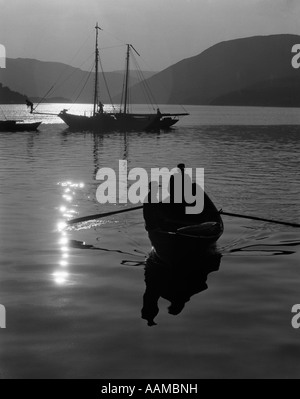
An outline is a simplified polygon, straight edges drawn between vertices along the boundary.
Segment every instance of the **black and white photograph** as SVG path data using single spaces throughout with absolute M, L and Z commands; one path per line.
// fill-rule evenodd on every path
M 0 380 L 95 380 L 97 397 L 119 394 L 126 397 L 173 394 L 200 396 L 201 380 L 266 379 L 300 379 L 300 1 L 293 0 L 0 0 Z

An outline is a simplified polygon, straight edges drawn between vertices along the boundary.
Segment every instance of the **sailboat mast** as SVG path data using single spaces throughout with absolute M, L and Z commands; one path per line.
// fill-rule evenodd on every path
M 129 71 L 130 53 L 130 44 L 127 44 L 127 49 L 126 66 L 126 71 L 125 88 L 125 95 L 124 110 L 124 114 L 128 113 L 127 112 L 128 100 L 128 91 L 129 75 Z
M 97 23 L 95 28 L 96 30 L 96 37 L 95 56 L 95 81 L 94 96 L 93 115 L 94 117 L 96 114 L 98 102 L 98 81 L 99 75 L 98 77 L 99 63 L 99 58 L 98 39 L 98 31 L 101 30 Z

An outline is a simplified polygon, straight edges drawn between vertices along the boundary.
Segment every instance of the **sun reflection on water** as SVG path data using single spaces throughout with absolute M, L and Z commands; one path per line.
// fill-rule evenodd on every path
M 74 183 L 71 181 L 63 182 L 57 184 L 62 188 L 62 200 L 63 202 L 57 209 L 59 213 L 59 219 L 57 223 L 57 231 L 59 234 L 58 244 L 60 249 L 61 254 L 58 260 L 58 269 L 52 274 L 55 284 L 60 285 L 65 285 L 70 282 L 70 276 L 71 274 L 69 270 L 70 266 L 69 260 L 70 258 L 70 251 L 68 233 L 66 230 L 68 220 L 78 213 L 70 204 L 72 203 L 76 195 L 76 191 L 85 187 L 84 183 Z

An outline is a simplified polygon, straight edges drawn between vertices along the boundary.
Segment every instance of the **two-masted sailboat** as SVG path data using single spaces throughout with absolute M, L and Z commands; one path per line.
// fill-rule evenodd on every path
M 96 28 L 95 63 L 95 82 L 94 91 L 93 112 L 91 116 L 70 114 L 65 110 L 61 111 L 58 116 L 73 130 L 84 131 L 104 132 L 113 131 L 147 131 L 163 129 L 167 129 L 176 124 L 181 116 L 190 115 L 187 113 L 169 114 L 161 113 L 159 109 L 153 113 L 143 114 L 131 113 L 129 110 L 129 76 L 130 56 L 131 50 L 136 51 L 131 44 L 127 44 L 125 81 L 124 98 L 124 104 L 121 105 L 119 112 L 104 112 L 103 104 L 99 100 L 99 91 L 98 87 L 99 77 L 99 49 L 98 45 L 99 35 L 99 30 L 102 30 L 97 23 Z

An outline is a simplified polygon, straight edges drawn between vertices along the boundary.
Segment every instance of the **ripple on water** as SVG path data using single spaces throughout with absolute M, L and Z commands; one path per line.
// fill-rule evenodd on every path
M 206 290 L 199 292 L 200 279 L 191 280 L 188 270 L 188 257 L 179 275 L 158 273 L 153 283 L 159 287 L 167 281 L 171 288 L 178 281 L 195 291 L 177 318 L 168 313 L 169 301 L 163 298 L 159 300 L 158 326 L 149 328 L 141 316 L 145 289 L 145 258 L 151 249 L 140 212 L 127 214 L 65 230 L 57 229 L 57 224 L 78 216 L 110 211 L 117 208 L 113 205 L 98 205 L 95 196 L 97 187 L 96 174 L 100 167 L 116 167 L 119 159 L 126 159 L 130 168 L 161 166 L 172 167 L 183 161 L 190 167 L 205 167 L 205 186 L 218 207 L 228 211 L 299 223 L 299 171 L 300 129 L 295 124 L 299 119 L 298 112 L 289 110 L 229 109 L 191 107 L 192 116 L 183 120 L 173 132 L 155 134 L 111 134 L 103 135 L 68 133 L 63 125 L 44 124 L 38 133 L 0 134 L 0 211 L 1 301 L 8 311 L 8 327 L 1 335 L 2 376 L 10 377 L 171 378 L 234 377 L 299 377 L 299 332 L 291 328 L 291 307 L 299 301 L 299 236 L 298 229 L 225 217 L 225 232 L 218 245 L 222 256 L 218 270 L 208 275 Z M 263 126 L 266 121 L 278 126 Z

